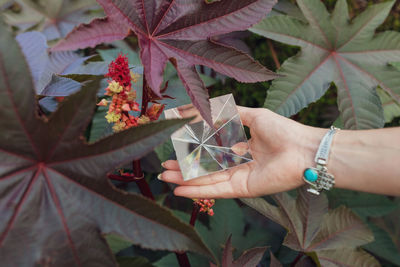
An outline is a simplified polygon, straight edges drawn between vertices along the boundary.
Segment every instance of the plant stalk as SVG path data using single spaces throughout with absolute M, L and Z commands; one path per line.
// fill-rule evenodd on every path
M 200 207 L 195 203 L 194 202 L 192 212 L 190 220 L 190 225 L 194 226 L 199 213 Z
M 271 41 L 271 40 L 268 39 L 267 41 L 269 48 L 271 52 L 271 54 L 277 69 L 279 69 L 281 66 L 280 62 L 279 62 L 277 54 Z
M 142 194 L 143 195 L 153 200 L 154 201 L 155 199 L 147 182 L 144 178 L 144 175 L 141 166 L 140 160 L 133 160 L 132 164 L 134 176 L 134 180 L 139 188 Z M 141 112 L 140 116 L 145 115 L 146 113 L 149 101 L 148 94 L 149 87 L 148 87 L 145 75 L 143 75 L 143 80 L 142 101 Z M 175 252 L 178 262 L 180 267 L 191 267 L 187 254 L 185 252 L 179 253 L 181 252 Z
M 299 252 L 299 253 L 293 262 L 292 261 L 291 267 L 297 266 L 296 265 L 301 259 L 304 255 L 304 254 L 303 252 Z

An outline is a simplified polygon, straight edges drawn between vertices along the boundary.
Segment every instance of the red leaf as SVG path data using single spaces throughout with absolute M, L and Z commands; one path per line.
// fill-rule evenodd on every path
M 144 66 L 144 74 L 149 85 L 156 94 L 160 96 L 160 89 L 163 79 L 162 75 L 167 60 L 174 59 L 181 71 L 180 77 L 185 78 L 184 85 L 194 104 L 200 111 L 205 120 L 212 125 L 210 108 L 205 86 L 194 76 L 198 76 L 194 71 L 186 72 L 193 69 L 194 65 L 203 65 L 213 68 L 217 71 L 243 82 L 256 82 L 269 80 L 278 76 L 274 73 L 268 70 L 244 53 L 227 46 L 210 41 L 210 37 L 246 29 L 260 20 L 270 11 L 276 0 L 251 0 L 221 1 L 208 6 L 204 1 L 194 1 L 187 3 L 174 0 L 170 1 L 164 0 L 132 0 L 97 0 L 103 7 L 109 20 L 103 20 L 104 23 L 91 23 L 90 32 L 87 26 L 80 26 L 64 41 L 57 45 L 54 49 L 82 48 L 95 45 L 107 40 L 111 40 L 109 31 L 103 29 L 111 29 L 106 23 L 117 23 L 129 28 L 138 36 L 141 50 L 141 59 Z M 86 36 L 90 35 L 94 36 L 85 41 Z
M 120 191 L 112 187 L 105 175 L 117 166 L 141 157 L 167 138 L 187 121 L 177 120 L 163 121 L 129 129 L 91 144 L 84 142 L 82 135 L 92 117 L 96 102 L 96 94 L 99 87 L 99 80 L 88 83 L 83 90 L 65 99 L 50 117 L 38 118 L 36 111 L 36 99 L 27 65 L 17 43 L 0 21 L 0 96 L 0 211 L 0 257 L 2 266 L 113 266 L 118 265 L 103 236 L 108 233 L 116 234 L 134 243 L 146 248 L 180 251 L 191 250 L 210 255 L 210 253 L 193 228 L 174 217 L 168 210 L 141 196 Z

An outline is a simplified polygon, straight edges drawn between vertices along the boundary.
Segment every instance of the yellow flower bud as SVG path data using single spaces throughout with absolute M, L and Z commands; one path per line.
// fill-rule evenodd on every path
M 114 112 L 107 112 L 107 115 L 104 117 L 107 119 L 108 123 L 114 123 L 119 121 L 121 117 L 121 114 L 117 114 Z
M 113 127 L 112 126 L 114 132 L 119 132 L 125 129 L 126 125 L 124 122 L 118 122 L 114 124 Z
M 120 93 L 123 89 L 123 88 L 118 82 L 114 81 L 113 80 L 110 84 L 109 82 L 108 90 L 113 93 Z
M 137 121 L 139 125 L 145 124 L 150 122 L 150 118 L 148 116 L 144 115 L 140 116 L 142 117 L 139 117 Z

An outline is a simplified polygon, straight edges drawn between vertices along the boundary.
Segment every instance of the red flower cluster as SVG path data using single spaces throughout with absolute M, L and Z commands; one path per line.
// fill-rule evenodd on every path
M 109 71 L 105 76 L 113 79 L 108 81 L 109 84 L 106 90 L 105 96 L 113 97 L 110 102 L 105 99 L 98 103 L 99 106 L 109 106 L 109 109 L 105 117 L 109 123 L 114 123 L 113 130 L 117 132 L 127 129 L 131 127 L 157 120 L 163 111 L 164 105 L 156 103 L 151 106 L 146 112 L 146 114 L 139 117 L 134 116 L 129 112 L 134 111 L 140 111 L 139 105 L 136 101 L 136 91 L 132 89 L 132 82 L 136 83 L 138 76 L 130 71 L 127 57 L 120 54 L 115 61 L 111 62 L 109 66 Z
M 215 203 L 215 200 L 213 199 L 194 199 L 194 203 L 200 207 L 200 209 L 199 211 L 204 213 L 208 213 L 208 215 L 213 216 L 214 214 L 214 212 L 212 208 Z
M 131 78 L 128 60 L 128 58 L 119 54 L 115 61 L 111 62 L 109 65 L 109 71 L 105 76 L 117 82 L 123 86 L 131 87 Z

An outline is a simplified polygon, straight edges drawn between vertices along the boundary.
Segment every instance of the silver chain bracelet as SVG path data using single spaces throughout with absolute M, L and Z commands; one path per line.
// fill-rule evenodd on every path
M 314 160 L 316 163 L 316 167 L 311 167 L 306 169 L 303 174 L 303 180 L 311 186 L 307 191 L 314 194 L 319 195 L 321 190 L 329 190 L 334 186 L 335 182 L 334 176 L 328 172 L 327 165 L 330 149 L 334 135 L 340 129 L 333 126 L 331 126 L 330 130 L 327 132 L 321 141 L 317 152 Z

